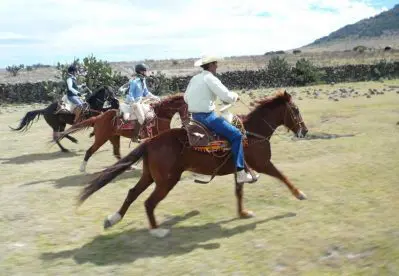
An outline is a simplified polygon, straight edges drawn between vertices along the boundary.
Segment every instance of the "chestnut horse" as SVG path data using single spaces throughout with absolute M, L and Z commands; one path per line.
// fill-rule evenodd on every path
M 74 125 L 65 131 L 60 133 L 56 140 L 57 141 L 70 134 L 87 128 L 93 126 L 95 139 L 93 145 L 87 150 L 83 161 L 80 167 L 80 171 L 83 172 L 86 170 L 87 163 L 90 157 L 104 144 L 109 140 L 113 146 L 113 154 L 117 159 L 121 159 L 120 146 L 120 136 L 131 138 L 133 134 L 133 125 L 128 126 L 127 128 L 122 126 L 122 121 L 118 115 L 119 111 L 115 109 L 112 109 L 97 116 L 93 117 Z M 140 132 L 140 137 L 141 139 L 153 137 L 163 131 L 170 129 L 171 118 L 178 112 L 183 122 L 188 120 L 187 104 L 184 101 L 183 94 L 176 94 L 165 98 L 160 102 L 151 104 L 154 110 L 155 116 L 153 120 L 146 122 Z
M 158 203 L 165 198 L 180 179 L 181 175 L 184 171 L 189 171 L 202 174 L 211 175 L 215 173 L 215 168 L 218 168 L 217 175 L 225 175 L 235 173 L 235 168 L 231 158 L 227 159 L 218 157 L 206 152 L 201 152 L 194 149 L 188 144 L 187 131 L 183 128 L 178 129 L 172 129 L 143 142 L 129 154 L 112 166 L 106 169 L 86 186 L 80 195 L 79 204 L 83 203 L 89 196 L 103 187 L 116 177 L 126 170 L 134 163 L 143 158 L 143 170 L 141 178 L 135 186 L 129 190 L 127 197 L 118 212 L 106 218 L 104 224 L 104 228 L 110 227 L 118 222 L 123 218 L 132 202 L 155 181 L 155 189 L 145 202 L 145 206 L 150 228 L 150 233 L 158 237 L 164 237 L 170 230 L 159 228 L 154 215 L 154 210 Z M 305 195 L 288 180 L 271 162 L 271 151 L 269 139 L 278 126 L 283 125 L 300 137 L 304 137 L 308 131 L 298 109 L 287 92 L 281 92 L 274 96 L 258 101 L 257 107 L 242 119 L 247 133 L 248 143 L 244 148 L 246 163 L 256 171 L 276 178 L 282 181 L 296 198 L 301 200 L 306 199 Z M 253 213 L 243 208 L 243 185 L 236 182 L 235 194 L 237 198 L 238 214 L 241 218 L 251 217 Z

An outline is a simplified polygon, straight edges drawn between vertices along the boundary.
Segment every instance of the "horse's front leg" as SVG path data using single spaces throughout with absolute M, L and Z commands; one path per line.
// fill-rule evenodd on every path
M 304 193 L 291 183 L 291 181 L 285 176 L 275 167 L 273 163 L 269 161 L 266 165 L 263 171 L 261 171 L 261 172 L 276 178 L 283 182 L 295 197 L 300 200 L 304 200 L 308 198 L 306 196 Z
M 235 193 L 237 200 L 237 208 L 238 214 L 240 218 L 250 218 L 254 216 L 254 214 L 253 212 L 249 210 L 245 210 L 243 207 L 243 188 L 244 184 L 242 183 L 237 183 L 236 181 L 235 188 Z

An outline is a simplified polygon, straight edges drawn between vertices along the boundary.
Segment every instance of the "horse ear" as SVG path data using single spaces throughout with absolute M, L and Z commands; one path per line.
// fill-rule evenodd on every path
M 292 97 L 285 89 L 284 92 L 284 97 L 288 100 L 286 101 L 291 102 Z

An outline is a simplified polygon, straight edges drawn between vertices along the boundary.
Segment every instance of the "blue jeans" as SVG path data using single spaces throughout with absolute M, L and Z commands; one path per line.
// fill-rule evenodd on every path
M 83 105 L 83 101 L 77 96 L 68 96 L 68 100 L 72 103 L 78 106 Z
M 212 112 L 208 113 L 191 113 L 194 120 L 198 121 L 203 124 L 218 135 L 222 136 L 230 142 L 232 150 L 233 158 L 235 165 L 238 170 L 244 169 L 244 154 L 242 142 L 242 136 L 241 132 L 222 117 L 217 116 L 216 112 Z

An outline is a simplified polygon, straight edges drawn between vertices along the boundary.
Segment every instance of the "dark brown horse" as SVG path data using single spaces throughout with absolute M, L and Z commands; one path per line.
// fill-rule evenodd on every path
M 20 122 L 19 126 L 16 128 L 9 127 L 15 131 L 27 131 L 30 127 L 36 118 L 38 120 L 42 114 L 47 123 L 53 130 L 53 139 L 55 140 L 57 133 L 64 131 L 67 124 L 72 125 L 75 119 L 75 114 L 68 112 L 61 112 L 57 113 L 59 106 L 59 102 L 54 102 L 47 106 L 46 108 L 27 112 Z M 113 89 L 109 86 L 105 86 L 100 88 L 86 99 L 88 106 L 80 117 L 83 119 L 96 115 L 111 108 L 118 109 L 119 107 L 119 101 L 115 97 Z M 61 145 L 59 141 L 55 141 L 63 153 L 69 151 Z M 75 143 L 79 142 L 75 138 L 67 134 L 66 138 Z M 110 103 L 110 108 L 104 108 L 104 104 L 106 102 Z
M 89 158 L 102 146 L 109 140 L 113 146 L 113 154 L 117 159 L 121 159 L 120 146 L 120 136 L 131 138 L 133 133 L 134 125 L 131 124 L 126 127 L 122 124 L 122 119 L 118 116 L 119 110 L 109 110 L 100 115 L 93 117 L 74 125 L 65 131 L 59 134 L 60 136 L 55 140 L 57 141 L 70 134 L 87 128 L 88 127 L 93 126 L 95 139 L 93 145 L 87 150 L 83 161 L 80 168 L 81 173 L 85 171 Z M 184 101 L 183 94 L 177 94 L 165 98 L 160 102 L 151 104 L 154 110 L 155 116 L 153 120 L 146 122 L 140 132 L 140 137 L 141 139 L 152 137 L 166 130 L 170 129 L 171 118 L 178 112 L 182 120 L 188 120 L 187 104 Z
M 154 214 L 154 210 L 158 203 L 165 198 L 180 179 L 181 175 L 185 170 L 201 174 L 212 175 L 217 167 L 217 175 L 224 175 L 236 173 L 232 159 L 219 158 L 209 153 L 197 151 L 188 145 L 187 131 L 183 128 L 178 129 L 172 129 L 143 142 L 130 153 L 111 167 L 103 171 L 101 175 L 92 180 L 89 185 L 85 187 L 80 196 L 79 204 L 83 203 L 89 196 L 103 187 L 137 161 L 143 158 L 143 171 L 139 182 L 130 190 L 123 204 L 116 214 L 107 217 L 104 223 L 105 228 L 111 227 L 123 218 L 132 202 L 155 181 L 155 189 L 145 202 L 145 206 L 150 226 L 150 233 L 159 237 L 165 236 L 169 230 L 165 229 L 159 229 Z M 308 131 L 303 121 L 299 110 L 292 100 L 290 95 L 285 92 L 279 92 L 276 96 L 259 101 L 257 107 L 246 116 L 243 116 L 243 121 L 248 137 L 248 143 L 244 149 L 246 161 L 251 168 L 258 172 L 272 176 L 284 182 L 293 195 L 299 199 L 306 199 L 305 195 L 288 180 L 271 162 L 271 151 L 269 139 L 278 126 L 283 125 L 300 137 L 305 136 Z M 243 218 L 252 216 L 252 212 L 244 209 L 242 201 L 243 195 L 243 184 L 236 184 L 236 192 L 238 211 L 238 215 Z

